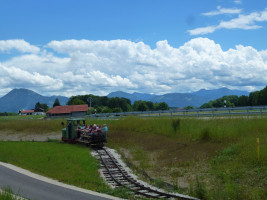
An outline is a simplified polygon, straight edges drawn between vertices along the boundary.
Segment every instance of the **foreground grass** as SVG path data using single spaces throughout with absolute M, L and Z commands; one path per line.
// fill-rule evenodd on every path
M 90 154 L 90 149 L 80 145 L 73 145 L 56 142 L 0 142 L 0 161 L 12 164 L 42 175 L 58 180 L 65 183 L 100 192 L 127 198 L 131 197 L 126 191 L 118 190 L 111 190 L 99 176 L 98 169 L 100 164 Z
M 21 199 L 20 197 L 16 195 L 16 196 L 14 195 L 12 190 L 9 188 L 5 188 L 1 190 L 0 188 L 0 199 L 3 200 L 16 200 Z

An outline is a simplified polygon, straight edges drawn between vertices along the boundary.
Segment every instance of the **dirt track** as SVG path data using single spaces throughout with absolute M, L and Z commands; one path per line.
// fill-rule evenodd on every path
M 0 131 L 0 141 L 47 141 L 49 139 L 61 139 L 61 133 L 55 133 L 55 132 L 43 134 L 39 134 L 29 133 L 31 134 L 23 133 L 16 133 Z

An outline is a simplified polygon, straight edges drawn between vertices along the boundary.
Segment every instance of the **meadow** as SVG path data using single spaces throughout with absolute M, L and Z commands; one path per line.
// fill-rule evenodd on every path
M 267 199 L 267 117 L 223 118 L 148 118 L 129 117 L 116 120 L 93 120 L 86 123 L 95 124 L 107 123 L 109 128 L 108 139 L 108 146 L 117 150 L 126 162 L 140 178 L 171 191 L 176 191 L 203 199 Z M 0 142 L 0 161 L 8 162 L 44 175 L 72 184 L 93 190 L 130 198 L 135 198 L 127 195 L 127 191 L 120 191 L 114 192 L 103 183 L 95 177 L 99 182 L 92 181 L 88 174 L 97 174 L 98 162 L 91 158 L 87 148 L 79 145 L 71 145 L 54 142 L 41 143 L 33 142 Z M 0 132 L 15 133 L 19 131 L 26 134 L 46 134 L 50 132 L 57 132 L 61 134 L 61 125 L 62 119 L 54 120 L 28 119 L 0 119 Z M 70 158 L 71 152 L 82 152 L 81 162 L 76 160 L 75 153 Z M 74 177 L 81 177 L 66 180 L 66 174 L 70 174 Z M 71 166 L 74 160 L 81 166 Z M 61 155 L 61 165 L 52 163 L 56 163 Z M 41 156 L 38 151 L 46 153 L 45 157 Z M 22 153 L 18 155 L 19 149 L 24 149 Z M 12 156 L 5 156 L 10 150 Z M 87 171 L 87 176 L 80 172 Z M 51 153 L 47 153 L 48 149 L 51 149 Z M 259 145 L 256 144 L 259 137 Z M 95 163 L 90 165 L 87 163 Z

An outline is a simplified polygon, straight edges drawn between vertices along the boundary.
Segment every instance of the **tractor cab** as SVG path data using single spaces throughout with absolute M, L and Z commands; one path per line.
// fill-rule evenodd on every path
M 77 134 L 77 128 L 80 126 L 85 126 L 85 119 L 81 118 L 76 118 L 72 119 L 67 119 L 66 123 L 66 127 L 62 129 L 62 141 L 74 142 L 75 143 L 77 139 L 78 135 Z

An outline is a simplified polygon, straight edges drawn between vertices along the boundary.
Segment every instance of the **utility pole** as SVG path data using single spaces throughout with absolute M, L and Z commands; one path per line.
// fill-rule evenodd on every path
M 88 104 L 89 102 L 90 108 L 90 116 L 92 114 L 91 107 L 91 103 L 92 105 L 93 100 L 90 96 L 87 100 Z

